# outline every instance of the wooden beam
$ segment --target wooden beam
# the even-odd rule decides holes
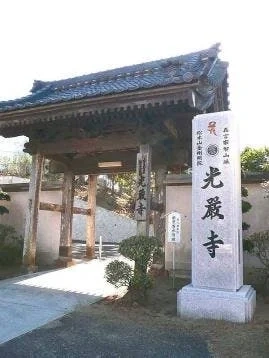
[[[57,212],[63,212],[63,206],[59,204],[48,203],[44,202],[40,202],[40,204],[39,209],[41,210]]]
[[[91,168],[93,167],[98,168],[98,163],[103,162],[116,162],[120,161],[124,165],[134,165],[135,167],[136,160],[136,156],[137,150],[123,150],[121,151],[115,151],[99,153],[89,155],[85,154],[80,156],[79,155],[74,158],[72,164],[72,168],[77,169],[75,168],[79,168],[86,167]]]
[[[45,155],[55,154],[78,153],[92,153],[110,151],[129,149],[136,149],[139,145],[139,141],[135,136],[128,133],[122,134],[113,133],[104,137],[103,137],[76,139],[61,140],[56,142],[48,143],[26,143],[25,147],[25,151],[31,153],[38,151]]]
[[[63,191],[62,198],[62,209],[63,207],[61,218],[61,228],[60,239],[59,256],[67,259],[71,261],[72,259],[72,221],[73,213],[74,187],[74,176],[72,171],[69,170],[64,173]]]
[[[109,127],[109,132],[106,132],[105,124],[104,126],[99,128],[99,135],[94,128],[90,130],[82,137],[78,137],[74,134],[72,136],[72,128],[71,126],[66,129],[66,133],[70,138],[63,139],[62,136],[58,138],[44,139],[44,136],[40,138],[32,135],[29,142],[25,144],[25,151],[31,153],[38,151],[47,156],[57,156],[61,159],[60,154],[65,154],[74,155],[86,153],[91,154],[112,151],[128,150],[133,149],[137,150],[140,144],[146,143],[152,146],[157,145],[163,141],[171,138],[172,124],[172,120],[170,120],[170,130],[162,123],[161,118],[158,117],[156,112],[155,120],[147,118],[145,119],[141,118],[139,126],[130,130],[127,124],[123,125],[122,126],[121,130],[116,130],[113,123]],[[59,132],[63,135],[63,130],[56,127],[52,129],[47,128],[47,130],[43,129],[44,132],[49,133]],[[176,129],[174,125],[173,130],[175,134]]]
[[[70,167],[69,167],[74,173],[76,175],[84,174],[85,175],[90,172],[95,175],[115,173],[120,173],[124,172],[135,171],[136,159],[136,151],[114,151],[116,152],[97,153],[94,155],[90,155],[84,154],[78,155],[69,163]],[[58,162],[53,160],[50,163],[49,169],[51,173],[64,173],[65,166]],[[99,168],[97,163],[104,162],[115,162],[117,161],[121,161],[122,165],[121,167]]]
[[[176,127],[173,121],[174,120],[168,119],[163,122],[165,126],[173,137],[178,138],[178,132]]]
[[[89,215],[91,215],[91,211],[90,209],[86,209],[78,207],[73,207],[73,214]]]
[[[44,202],[40,202],[40,206],[39,209],[42,210],[57,212],[58,212],[64,213],[63,206],[59,204],[48,203]],[[91,215],[91,213],[90,209],[86,209],[78,207],[73,207],[72,209],[72,213],[75,214],[87,215]]]
[[[96,209],[96,204],[97,182],[97,176],[95,175],[88,175],[88,208],[91,212],[91,215],[87,217],[86,236],[86,257],[92,260],[95,256],[95,239],[96,231],[95,233]]]
[[[95,155],[87,155],[81,158],[74,159],[72,163],[72,170],[76,173],[87,172],[93,174],[101,174],[118,172],[135,171],[136,159],[136,151],[119,151],[102,153],[98,153]],[[121,162],[121,167],[99,168],[98,164],[102,162]]]
[[[91,169],[92,175],[96,175],[96,176],[104,174],[119,174],[123,173],[134,172],[135,170],[135,166],[133,165],[129,166],[116,167],[106,168],[98,168],[94,167],[86,168],[73,168],[75,175],[86,175]]]
[[[51,172],[51,162],[55,162],[56,163],[61,167],[61,171],[62,173],[66,170],[68,169],[70,163],[70,159],[69,159],[63,154],[58,154],[60,155],[54,154],[56,155],[51,154],[47,154],[45,158],[50,160],[50,165],[49,169]]]
[[[36,249],[37,229],[38,221],[39,205],[39,201],[41,186],[44,157],[39,153],[32,156],[32,163],[31,176],[30,180],[29,189],[28,210],[26,216],[26,221],[24,238],[23,261],[23,265],[27,266],[30,270],[34,270],[36,262]]]
[[[110,174],[114,174],[130,172],[134,172],[136,169],[136,156],[137,152],[133,150],[128,150],[124,151],[119,151],[90,154],[77,154],[72,161],[69,159],[69,168],[73,171],[75,175],[87,175],[90,171],[93,175]],[[176,165],[183,166],[188,160],[188,156],[186,150],[184,150],[172,139],[153,147],[152,160],[152,170],[156,170],[162,166],[167,166],[172,167]],[[66,167],[57,161],[51,161],[49,169],[51,173],[63,173]],[[122,167],[100,168],[98,166],[98,162],[108,162],[111,161],[122,161]]]
[[[29,183],[14,183],[12,184],[1,184],[1,188],[2,188],[4,192],[29,192]],[[62,183],[58,182],[43,182],[41,185],[41,191],[61,191],[62,189]]]

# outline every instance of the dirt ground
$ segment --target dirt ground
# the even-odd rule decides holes
[[[160,329],[168,329],[172,327],[177,329],[181,332],[193,334],[200,336],[206,340],[210,351],[213,357],[222,358],[234,357],[265,358],[269,358],[269,304],[265,302],[263,298],[258,295],[256,313],[253,321],[246,324],[242,324],[210,320],[192,320],[180,319],[176,314],[176,293],[178,289],[189,282],[177,279],[175,285],[176,289],[172,289],[172,280],[164,277],[156,278],[155,287],[151,290],[148,301],[144,306],[136,304],[130,305],[123,300],[110,297],[97,304],[80,308],[80,310],[97,315],[104,315],[109,316],[113,320],[122,320],[127,318],[146,325],[154,325],[160,327]]]

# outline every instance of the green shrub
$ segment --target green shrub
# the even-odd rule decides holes
[[[135,270],[133,276],[130,281],[129,289],[133,291],[134,292],[141,292],[142,296],[144,296],[145,295],[147,290],[153,287],[153,281],[152,277],[147,274],[144,274],[144,273],[137,270]]]
[[[0,265],[4,266],[21,263],[23,248],[23,241],[21,237],[17,234],[14,228],[8,225],[6,225],[0,224]]]
[[[253,253],[254,245],[252,241],[247,238],[245,239],[243,239],[243,250],[248,252],[249,253]]]
[[[260,262],[266,267],[267,267],[269,272],[269,230],[261,232],[252,234],[244,240],[247,245],[248,249],[247,251],[251,254],[252,254],[259,258]]]
[[[122,286],[127,286],[127,288],[130,284],[131,278],[132,280],[133,271],[130,265],[122,261],[118,260],[114,260],[107,265],[105,271],[105,276],[107,281],[112,284],[116,287],[118,288]]]
[[[242,213],[246,213],[249,212],[252,207],[252,205],[247,201],[242,199]],[[241,196],[243,197],[247,197],[248,195],[248,189],[245,187],[241,186]],[[246,222],[242,222],[242,230],[245,231],[249,229],[250,227],[251,226],[247,223]]]
[[[0,189],[0,200],[3,200],[10,201],[10,197],[7,193],[3,192],[1,188]]]
[[[5,266],[13,265],[17,265],[21,263],[22,255],[22,248],[18,246],[10,245],[0,245],[0,265]]]
[[[252,205],[248,202],[244,200],[242,200],[242,211],[243,213],[247,213],[252,207]]]
[[[119,248],[119,252],[124,256],[134,261],[135,263],[135,269],[146,273],[149,266],[152,262],[154,255],[160,253],[162,245],[159,239],[155,237],[150,237],[139,235],[141,236],[133,236],[121,242]]]
[[[4,206],[0,205],[0,215],[8,214],[9,212],[9,210]]]
[[[153,282],[151,277],[147,273],[149,267],[152,262],[154,256],[161,252],[162,245],[160,240],[154,237],[140,236],[133,236],[121,242],[119,248],[119,252],[124,256],[134,261],[135,265],[133,270],[127,263],[117,260],[112,261],[106,268],[105,277],[107,281],[117,287],[124,286],[128,286],[128,290],[134,300],[142,302],[146,297],[148,289],[152,287]]]
[[[10,226],[11,225],[0,224],[0,244],[15,244],[22,240],[20,236],[19,237],[14,227]]]
[[[253,234],[243,241],[244,245],[244,249],[250,253],[251,254],[256,256],[262,264],[263,268],[260,273],[264,279],[264,290],[267,295],[269,294],[269,230]]]
[[[0,189],[0,200],[10,201],[10,197],[7,193],[3,192],[1,188]],[[7,214],[9,213],[8,209],[4,206],[0,205],[0,215]]]

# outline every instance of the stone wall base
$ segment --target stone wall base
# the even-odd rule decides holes
[[[177,294],[177,314],[183,318],[200,319],[211,319],[222,320],[245,323],[251,321],[253,317],[256,305],[256,292],[250,285],[243,285],[237,292],[200,288],[195,288],[190,284],[183,287]]]

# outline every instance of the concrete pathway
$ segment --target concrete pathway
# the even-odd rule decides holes
[[[124,289],[117,289],[113,286],[107,283],[104,278],[104,271],[105,267],[112,259],[99,260],[98,259],[76,265],[69,268],[17,277],[12,279],[0,281],[0,344],[1,344],[21,335],[39,327],[72,311],[77,305],[96,302],[106,296],[118,294],[123,294]]]

